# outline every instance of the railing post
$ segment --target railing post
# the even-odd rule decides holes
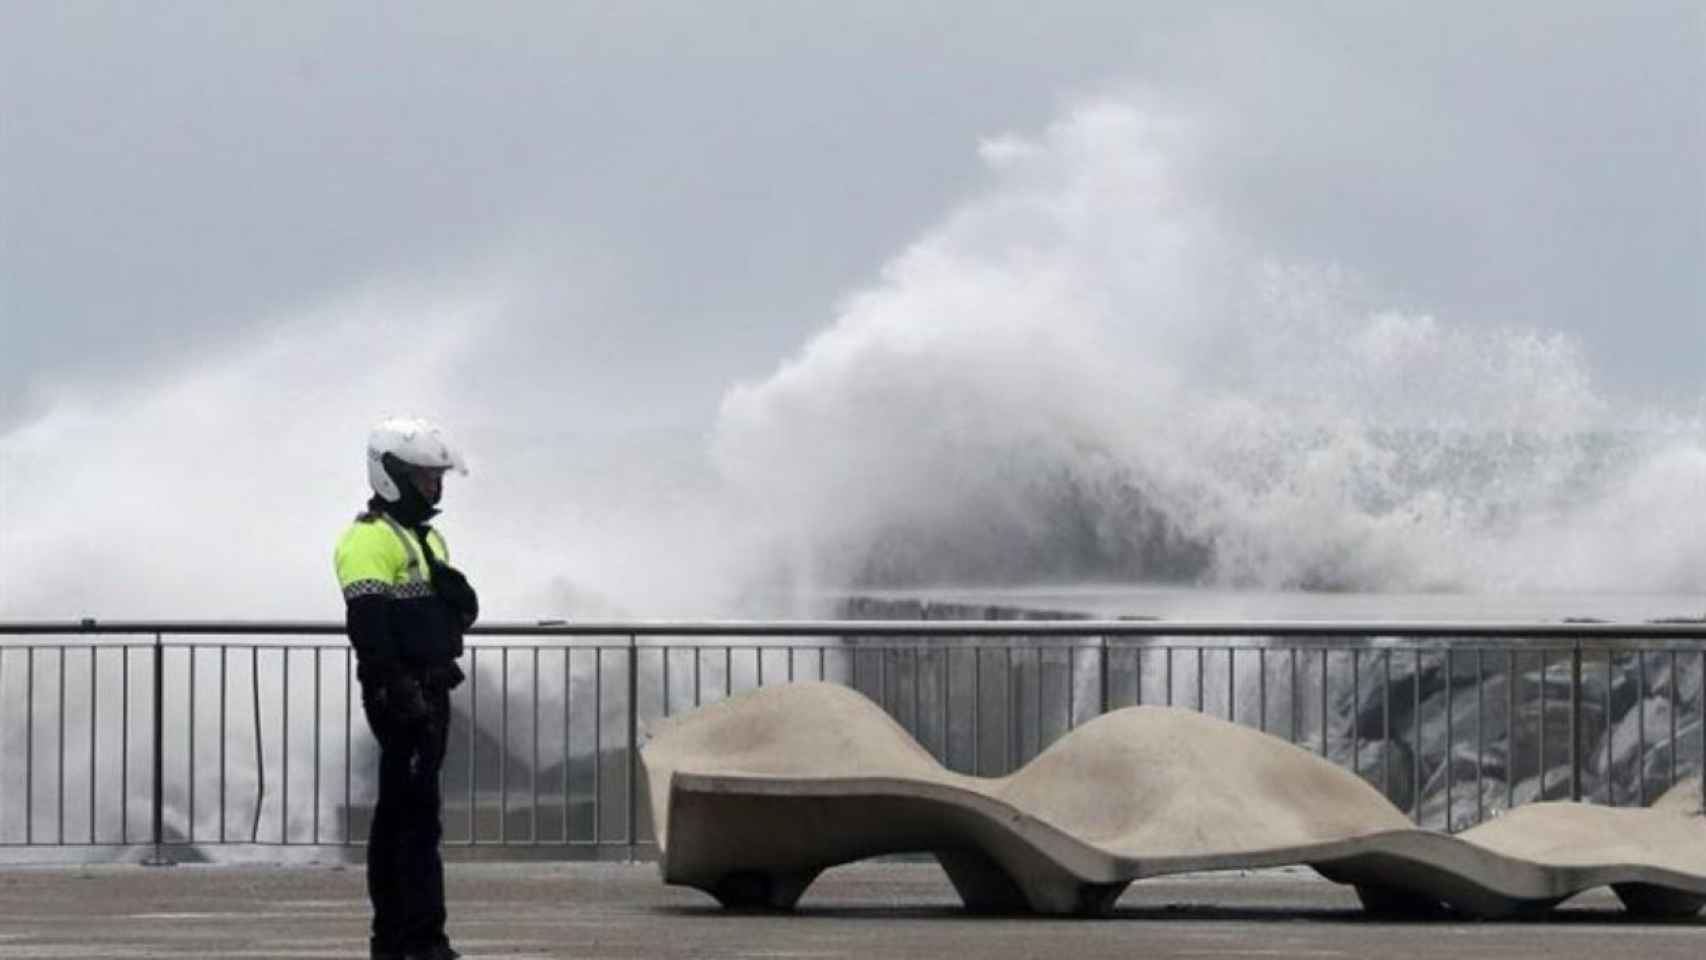
[[[1573,802],[1582,802],[1582,665],[1583,655],[1581,642],[1577,640],[1573,645],[1571,657],[1571,688],[1570,745],[1571,798]],[[1609,686],[1610,679],[1609,674],[1606,680]]]
[[[639,807],[636,794],[638,763],[638,721],[639,717],[637,671],[638,663],[637,635],[631,633],[629,637],[627,664],[627,687],[628,715],[626,780],[628,859],[630,863],[636,862],[638,841],[637,818]]]
[[[152,816],[151,839],[153,850],[152,855],[143,861],[144,866],[172,866],[175,862],[165,856],[163,850],[163,686],[163,646],[161,633],[154,635],[152,681],[152,734],[153,738],[152,759]]]
[[[1100,685],[1099,696],[1099,716],[1109,713],[1110,699],[1110,684],[1108,639],[1105,634],[1098,637],[1098,652]]]

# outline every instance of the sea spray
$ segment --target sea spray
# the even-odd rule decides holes
[[[877,284],[848,298],[832,323],[766,379],[736,386],[725,398],[713,452],[737,495],[770,511],[782,562],[803,562],[828,587],[1105,581],[1333,591],[1688,590],[1706,587],[1706,519],[1690,506],[1706,488],[1703,433],[1694,421],[1651,430],[1652,413],[1625,410],[1601,394],[1578,342],[1556,331],[1459,325],[1418,310],[1394,307],[1336,265],[1289,262],[1257,248],[1188,174],[1197,128],[1139,104],[1110,100],[1079,108],[1033,140],[1008,136],[985,145],[988,188],[886,265]],[[1640,563],[1625,562],[1630,541],[1639,542]]]

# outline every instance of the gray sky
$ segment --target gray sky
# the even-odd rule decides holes
[[[1228,116],[1231,134],[1201,172],[1245,232],[1276,253],[1348,264],[1400,303],[1467,323],[1495,322],[1574,332],[1612,385],[1695,385],[1706,371],[1706,20],[1698,3],[1547,3],[1329,4],[1034,3],[7,4],[0,63],[0,290],[6,349],[0,356],[1,425],[39,413],[41,383],[165,375],[299,307],[382,275],[451,275],[487,258],[525,249],[546,271],[595,278],[599,316],[578,329],[619,400],[638,375],[686,417],[701,416],[731,378],[760,376],[830,318],[833,305],[978,184],[978,138],[1037,129],[1074,99],[1137,83],[1174,102]],[[572,314],[577,302],[540,305],[541,311]]]
[[[106,540],[72,532],[95,507],[101,528],[124,540],[181,537],[185,511],[245,508],[280,459],[304,479],[267,499],[280,545],[305,528],[334,530],[361,478],[352,450],[377,415],[432,412],[473,436],[470,522],[485,540],[488,568],[529,536],[572,587],[611,563],[638,578],[656,573],[658,553],[630,547],[636,522],[659,524],[652,544],[717,543],[742,525],[659,477],[661,457],[700,458],[722,428],[727,449],[795,450],[811,418],[771,431],[765,412],[801,404],[785,381],[723,426],[734,384],[764,382],[874,289],[913,303],[927,322],[939,291],[892,273],[914,247],[1024,251],[1000,212],[1041,176],[1069,197],[1168,146],[1097,130],[1084,105],[1109,100],[1190,120],[1195,131],[1165,159],[1168,190],[1139,201],[1109,194],[1107,215],[1064,246],[1109,302],[1144,308],[1142,285],[1118,268],[1126,210],[1159,225],[1140,240],[1164,246],[1175,206],[1251,260],[1325,265],[1349,275],[1371,305],[1439,318],[1456,356],[1498,363],[1454,331],[1514,328],[1566,336],[1595,387],[1699,416],[1706,382],[1706,14],[1699,3],[0,3],[0,608],[29,614],[195,610],[193,553],[135,572],[136,584],[115,600],[88,586]],[[229,567],[234,597],[207,612],[320,610],[325,544]],[[1162,307],[1212,298],[1212,270],[1178,275]],[[1015,143],[1053,159],[998,169]],[[269,564],[304,570],[288,598]],[[855,363],[890,348],[880,337],[860,340]]]

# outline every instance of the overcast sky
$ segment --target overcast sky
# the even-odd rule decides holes
[[[1171,160],[1186,195],[1256,257],[1342,268],[1380,305],[1440,318],[1455,329],[1516,328],[1569,337],[1599,388],[1698,409],[1706,370],[1706,21],[1701,2],[1301,3],[1098,2],[356,3],[0,3],[0,457],[0,533],[16,536],[42,474],[79,469],[73,432],[32,428],[75,406],[88,419],[220,371],[317,392],[316,375],[357,378],[453,300],[475,319],[457,346],[462,395],[507,390],[515,433],[712,427],[733,384],[769,378],[913,245],[989,188],[1005,144],[1072,139],[1047,133],[1085,104],[1111,100],[1190,119],[1200,133]],[[352,434],[387,408],[369,392],[337,427]],[[276,370],[250,354],[293,334],[314,344],[280,349]]]
[[[1179,106],[1222,117],[1228,130],[1204,174],[1247,232],[1278,254],[1347,264],[1402,304],[1467,323],[1494,322],[1574,332],[1611,384],[1698,384],[1706,369],[1706,19],[1699,2],[1434,4],[908,3],[414,3],[186,4],[8,3],[0,43],[0,397],[7,425],[40,410],[42,384],[169,373],[300,308],[382,276],[451,275],[524,250],[541,273],[578,276],[584,293],[539,308],[563,315],[597,304],[575,329],[598,362],[573,368],[623,404],[639,378],[686,416],[707,409],[731,378],[760,376],[831,318],[833,305],[979,183],[979,138],[1036,131],[1075,100],[1137,85]]]

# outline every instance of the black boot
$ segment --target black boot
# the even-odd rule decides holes
[[[446,943],[400,952],[373,949],[370,953],[370,960],[457,960],[462,955]]]

